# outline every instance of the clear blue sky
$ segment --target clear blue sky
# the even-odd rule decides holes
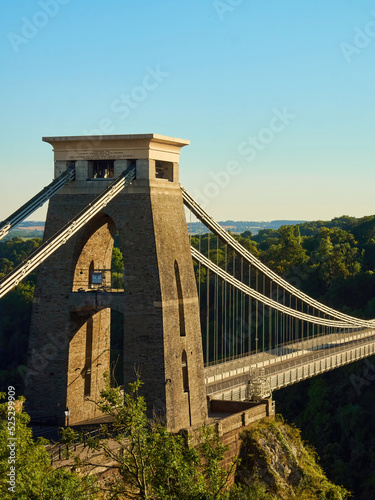
[[[153,132],[191,140],[191,145],[182,149],[180,182],[219,220],[326,219],[346,214],[358,217],[375,213],[374,178],[375,143],[374,139],[375,63],[375,6],[373,1],[325,0],[226,0],[220,1],[124,0],[2,0],[1,5],[1,149],[0,220],[4,218],[50,181],[53,174],[53,156],[51,146],[41,141],[42,136],[81,135],[99,131],[120,134]],[[236,174],[224,174],[229,165],[236,165]],[[32,217],[41,218],[45,210]],[[158,76],[145,78],[156,71]],[[130,104],[125,103],[130,94]]]

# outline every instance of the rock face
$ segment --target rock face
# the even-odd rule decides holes
[[[244,433],[242,448],[240,454],[241,462],[236,475],[236,482],[240,483],[255,489],[261,485],[273,498],[288,499],[327,499],[338,500],[348,498],[349,493],[345,489],[330,482],[317,462],[317,456],[314,450],[301,440],[300,431],[296,428],[279,421],[264,420]]]

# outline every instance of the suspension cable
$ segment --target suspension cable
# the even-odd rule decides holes
[[[125,171],[105,189],[75,217],[69,221],[66,225],[45,242],[24,261],[8,274],[4,279],[0,281],[0,298],[10,291],[13,288],[25,277],[29,274],[69,239],[108,204],[127,185],[135,178],[135,167],[130,167]]]
[[[227,243],[234,251],[243,256],[246,261],[251,264],[291,294],[299,298],[306,303],[325,313],[330,315],[334,318],[346,321],[352,325],[356,324],[359,327],[371,327],[375,325],[375,320],[369,321],[359,319],[345,314],[335,310],[313,299],[290,284],[262,263],[253,255],[240,244],[213,219],[189,194],[184,188],[181,188],[184,202],[197,218],[202,222],[215,234],[219,236],[221,240]]]
[[[334,320],[330,320],[313,316],[291,309],[284,304],[275,301],[242,283],[231,275],[219,267],[202,254],[201,254],[193,247],[191,247],[192,258],[198,262],[201,261],[202,266],[218,275],[229,283],[233,287],[243,291],[245,293],[253,298],[257,301],[263,302],[284,314],[299,318],[311,323],[313,323],[340,328],[357,328],[359,325],[351,325],[350,323]],[[367,322],[367,327],[369,326]]]
[[[10,230],[24,220],[40,207],[69,182],[75,179],[75,168],[71,167],[55,179],[15,212],[8,217],[4,222],[0,223],[0,239],[6,236]]]

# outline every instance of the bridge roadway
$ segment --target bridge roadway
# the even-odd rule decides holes
[[[261,369],[270,384],[272,391],[277,390],[330,370],[375,354],[375,329],[368,329],[350,333],[338,333],[321,336],[298,342],[294,342],[269,351],[243,357],[211,366],[205,367],[206,394],[214,399],[243,400],[248,398],[249,381],[253,374]]]

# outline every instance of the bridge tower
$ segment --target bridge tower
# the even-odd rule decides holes
[[[103,373],[110,370],[110,333],[111,309],[122,313],[124,329],[124,384],[134,380],[137,368],[144,383],[142,390],[149,408],[164,418],[170,431],[202,424],[207,414],[198,300],[182,196],[179,181],[179,152],[189,141],[154,134],[130,135],[63,137],[42,138],[54,147],[55,177],[70,167],[75,167],[75,179],[50,200],[45,229],[45,240],[66,224],[128,167],[136,166],[136,179],[119,194],[81,230],[74,235],[39,267],[33,307],[25,391],[31,415],[39,416],[56,415],[63,422],[66,407],[70,412],[69,425],[101,416],[95,404],[103,385]],[[112,247],[117,233],[124,260],[124,284],[120,290],[113,290],[110,281]]]

